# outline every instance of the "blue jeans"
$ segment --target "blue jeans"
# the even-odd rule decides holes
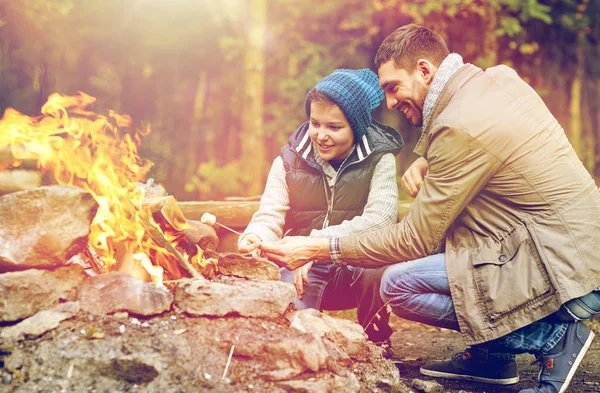
[[[345,266],[338,266],[331,263],[325,264],[318,264],[314,263],[308,273],[309,286],[304,285],[304,294],[302,299],[296,298],[295,305],[298,309],[314,308],[320,310],[342,310],[356,308],[358,321],[363,327],[370,340],[376,342],[383,341],[389,338],[393,332],[389,324],[389,314],[385,309],[384,304],[380,297],[380,290],[381,276],[386,268],[374,269],[364,269],[359,267]],[[281,268],[281,281],[294,284],[294,272],[286,269]]]
[[[444,254],[436,254],[421,259],[389,266],[383,275],[380,292],[382,300],[389,303],[394,313],[403,318],[431,325],[455,330],[459,328],[450,292],[446,270]],[[538,355],[550,351],[558,342],[566,331],[569,324],[553,315],[533,323],[499,338],[488,342],[473,346],[474,350],[480,350],[482,355],[493,357],[510,358],[516,354],[528,352]],[[600,292],[593,292],[583,298],[587,311],[600,312]],[[572,301],[564,304],[568,307]]]

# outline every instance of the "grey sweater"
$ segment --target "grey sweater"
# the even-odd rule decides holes
[[[369,196],[362,215],[347,220],[338,225],[311,231],[310,237],[338,237],[377,230],[396,223],[398,218],[398,190],[396,180],[396,167],[394,154],[388,153],[382,156],[375,169],[371,180]],[[285,178],[285,171],[282,158],[278,156],[273,162],[261,200],[259,209],[254,215],[244,234],[254,233],[263,241],[274,241],[282,238],[286,214],[289,209],[289,193]],[[335,185],[337,172],[325,161],[315,154],[315,159],[324,170],[330,189]]]

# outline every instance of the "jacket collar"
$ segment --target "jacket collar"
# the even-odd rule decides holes
[[[346,162],[348,163],[358,161],[362,161],[374,152],[387,151],[397,154],[404,143],[399,133],[392,128],[373,120],[365,135],[355,144]],[[289,137],[289,146],[300,156],[309,163],[315,163],[322,167],[321,162],[325,162],[322,160],[317,160],[313,145],[308,133],[309,123],[305,122]]]
[[[435,120],[447,106],[458,90],[459,90],[478,73],[483,72],[480,68],[468,63],[458,69],[450,78],[440,93],[439,96],[433,105],[427,124],[424,124],[420,138],[414,148],[414,153],[425,157],[428,147],[428,139],[426,136],[429,132]]]
[[[425,100],[423,110],[423,126],[425,129],[430,122],[433,109],[445,86],[453,75],[464,65],[462,57],[459,54],[453,53],[447,56],[440,65],[436,72]]]

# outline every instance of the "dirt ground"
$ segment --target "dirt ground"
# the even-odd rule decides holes
[[[404,362],[399,365],[400,375],[404,382],[409,385],[415,377],[426,381],[434,378],[419,374],[419,368],[426,363],[449,359],[455,354],[463,350],[464,345],[459,333],[449,330],[435,328],[417,323],[408,321],[392,316],[391,324],[396,331],[392,337],[393,353]],[[537,364],[531,365],[535,358],[530,355],[519,355],[517,359],[519,370],[520,382],[510,386],[497,386],[479,383],[444,379],[434,379],[443,385],[447,393],[458,393],[461,389],[463,392],[482,393],[518,392],[527,387],[537,386],[537,375],[539,368]],[[595,327],[596,333],[596,338],[574,377],[566,393],[583,393],[600,392],[600,335]],[[595,326],[600,326],[600,321],[594,321]]]

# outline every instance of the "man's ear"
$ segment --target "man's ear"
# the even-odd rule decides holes
[[[431,84],[438,68],[429,61],[430,60],[424,59],[419,59],[417,62],[417,70],[421,75],[423,79],[427,85]]]

